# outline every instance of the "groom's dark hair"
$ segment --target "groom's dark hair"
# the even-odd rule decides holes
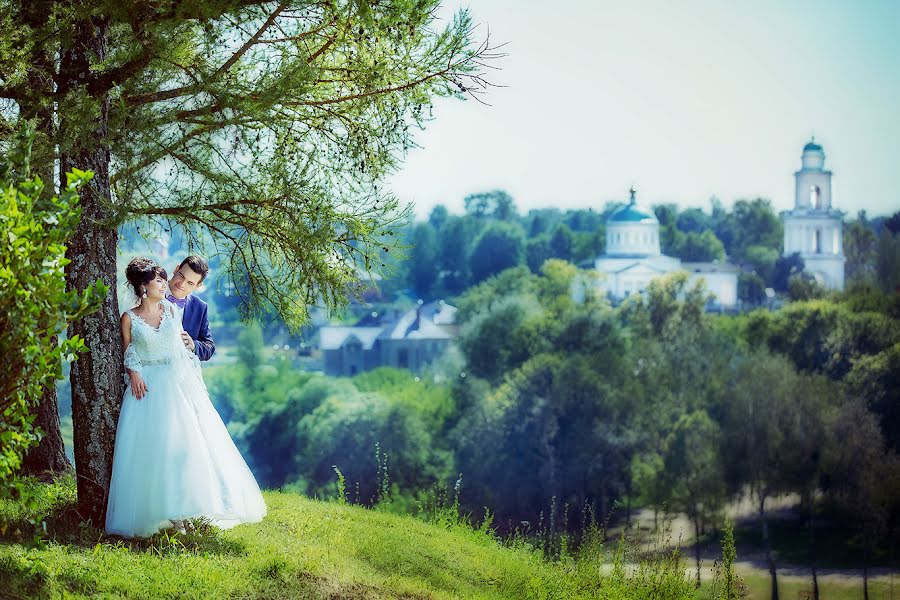
[[[179,270],[182,266],[187,265],[192,270],[201,276],[201,283],[205,278],[209,271],[208,263],[201,257],[194,255],[190,255],[183,260],[179,265]]]

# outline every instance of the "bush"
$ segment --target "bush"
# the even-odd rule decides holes
[[[76,335],[57,344],[57,336],[64,331],[68,323],[96,310],[109,290],[100,280],[83,292],[65,290],[66,241],[73,233],[80,219],[77,189],[93,175],[76,169],[67,176],[67,184],[60,197],[47,199],[41,178],[30,178],[29,161],[32,133],[26,129],[19,136],[17,146],[0,166],[0,181],[3,187],[0,199],[0,331],[4,332],[0,340],[0,444],[0,490],[8,490],[5,484],[20,467],[24,452],[40,440],[40,432],[33,429],[32,409],[40,400],[43,388],[62,376],[62,360],[71,361],[86,347]]]

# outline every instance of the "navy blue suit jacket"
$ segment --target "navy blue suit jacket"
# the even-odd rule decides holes
[[[183,328],[195,342],[195,353],[201,361],[208,361],[215,352],[215,346],[210,331],[208,319],[208,304],[193,295],[189,295],[184,309],[182,322]]]

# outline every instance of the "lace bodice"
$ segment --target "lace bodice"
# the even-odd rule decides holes
[[[124,362],[126,367],[134,371],[141,371],[143,366],[150,365],[169,364],[178,352],[189,357],[193,355],[184,346],[180,338],[181,324],[172,304],[164,299],[163,303],[163,316],[158,328],[154,328],[131,310],[126,311],[131,321],[131,342],[125,352]]]

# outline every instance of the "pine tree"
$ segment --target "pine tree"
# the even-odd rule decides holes
[[[473,24],[464,10],[442,28],[436,18],[437,1],[333,0],[309,1],[193,0],[72,2],[0,0],[0,152],[20,119],[31,119],[39,129],[33,161],[36,173],[66,173],[75,167],[95,173],[82,195],[83,219],[68,245],[67,287],[78,290],[99,279],[115,290],[117,227],[138,219],[145,230],[178,228],[198,251],[221,256],[232,281],[240,282],[244,316],[273,308],[292,326],[305,321],[309,304],[322,300],[331,308],[343,303],[360,267],[378,270],[381,255],[393,246],[391,227],[409,214],[379,184],[413,143],[411,134],[431,117],[432,100],[441,96],[476,96],[488,87],[481,70],[497,53],[487,40],[475,45]],[[73,416],[80,513],[102,524],[111,467],[115,428],[123,391],[117,299],[110,293],[99,311],[75,323],[69,331],[85,339],[90,351],[72,365]],[[205,239],[215,239],[215,247],[203,247]]]

